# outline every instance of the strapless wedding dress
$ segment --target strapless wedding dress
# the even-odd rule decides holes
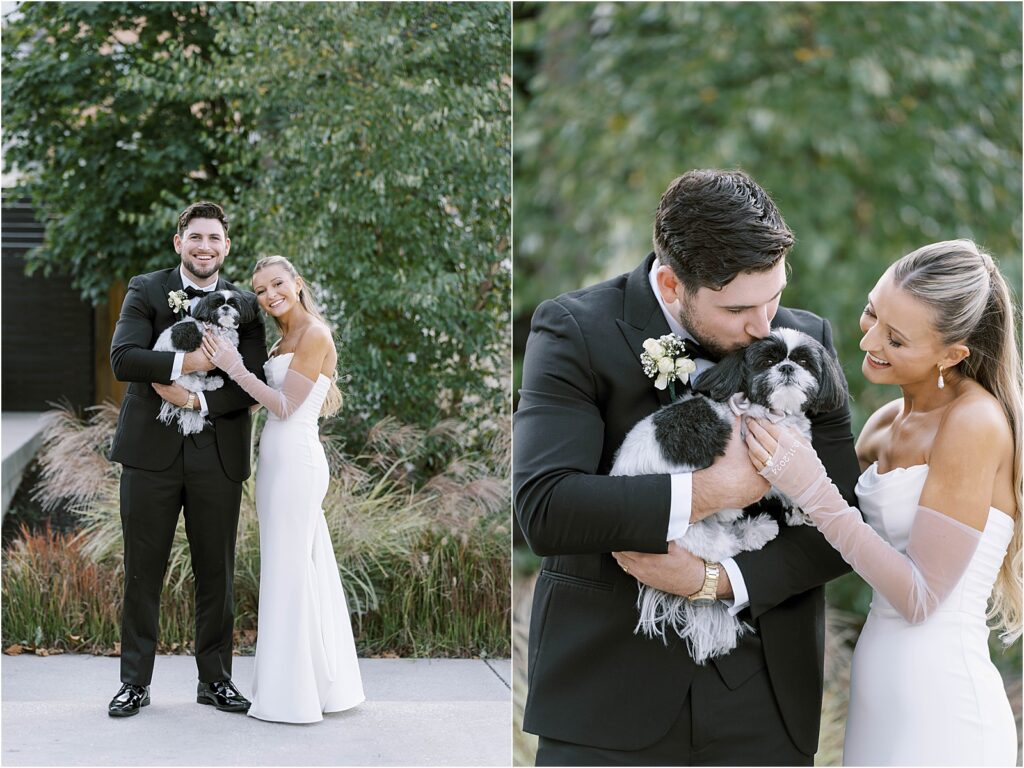
[[[1014,720],[1000,675],[990,659],[985,615],[988,599],[1013,532],[1013,521],[1004,513],[992,507],[975,555],[954,592],[924,622],[912,626],[878,592],[873,593],[870,611],[853,656],[844,756],[844,765],[1015,766],[1017,742]],[[860,476],[856,491],[864,518],[881,536],[904,554],[912,523],[928,472],[927,464],[878,473],[876,463]]]
[[[348,609],[330,536],[321,506],[329,484],[328,464],[318,436],[318,416],[331,382],[321,374],[307,398],[291,416],[283,421],[270,412],[262,433],[256,477],[256,503],[259,522],[261,566],[257,640],[250,717],[279,722],[304,723],[322,721],[322,713],[346,710],[364,701],[364,697]],[[266,361],[267,384],[280,390],[292,356],[289,352]]]

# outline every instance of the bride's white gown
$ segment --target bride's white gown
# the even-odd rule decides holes
[[[331,382],[322,373],[304,403],[285,421],[269,413],[262,433],[256,479],[256,501],[260,532],[261,566],[257,641],[250,716],[269,721],[302,723],[322,721],[322,713],[346,710],[364,701],[364,696],[348,610],[329,533],[321,506],[329,481],[328,464],[318,436],[317,418]],[[289,353],[270,358],[265,367],[269,386],[280,389],[293,353]]]
[[[923,622],[914,626],[903,619],[885,598],[875,591],[868,617],[858,641],[852,663],[849,710],[844,753],[845,765],[1015,766],[1017,741],[1014,719],[1000,676],[990,659],[985,617],[987,601],[1013,532],[1013,521],[1004,513],[992,507],[975,556],[953,593]],[[904,554],[913,519],[928,472],[927,464],[895,469],[880,475],[875,463],[861,476],[856,489],[864,519],[886,540]]]

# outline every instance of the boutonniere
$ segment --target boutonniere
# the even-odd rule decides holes
[[[666,334],[657,339],[649,338],[644,341],[640,358],[645,375],[655,379],[655,387],[660,390],[669,389],[670,395],[675,400],[675,385],[676,379],[686,385],[690,374],[696,370],[696,363],[686,356],[683,341],[674,334]]]
[[[184,290],[169,291],[168,298],[168,304],[175,314],[182,312],[190,308],[191,301]]]

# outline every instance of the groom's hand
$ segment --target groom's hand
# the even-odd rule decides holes
[[[690,552],[680,547],[674,542],[669,542],[667,554],[655,554],[636,552],[613,552],[612,554],[618,563],[627,573],[648,586],[670,593],[683,596],[692,595],[701,589],[705,576],[704,561]],[[721,598],[732,598],[731,584],[725,570],[720,568],[717,596]]]
[[[182,363],[182,374],[192,373],[201,371],[206,372],[214,369],[215,365],[200,348],[192,352],[185,353]]]
[[[187,401],[190,391],[177,384],[166,385],[158,383],[152,383],[151,385],[161,398],[170,403],[179,407],[183,407]]]
[[[760,500],[770,488],[770,484],[758,474],[749,457],[747,445],[741,435],[740,418],[734,420],[732,432],[724,455],[718,458],[711,466],[693,473],[690,522],[695,523],[723,509],[741,509]]]

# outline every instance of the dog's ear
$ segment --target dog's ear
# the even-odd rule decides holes
[[[171,328],[171,342],[175,350],[183,352],[191,352],[198,349],[203,339],[203,332],[198,322],[194,319],[189,318],[178,322]]]
[[[829,351],[822,347],[819,353],[821,371],[819,377],[817,394],[808,402],[806,410],[813,413],[821,413],[830,411],[840,407],[846,402],[848,395],[848,388],[845,376],[837,360]]]
[[[740,350],[725,357],[712,368],[700,375],[694,385],[693,390],[700,394],[704,394],[716,401],[724,401],[734,394],[744,389],[745,371],[745,350]]]
[[[205,322],[215,322],[216,319],[212,310],[213,303],[210,299],[213,294],[207,293],[206,295],[192,299],[192,303],[190,308],[192,318]]]
[[[253,296],[249,296],[240,293],[238,302],[239,306],[239,325],[246,324],[252,322],[256,319],[258,312],[257,300]]]

